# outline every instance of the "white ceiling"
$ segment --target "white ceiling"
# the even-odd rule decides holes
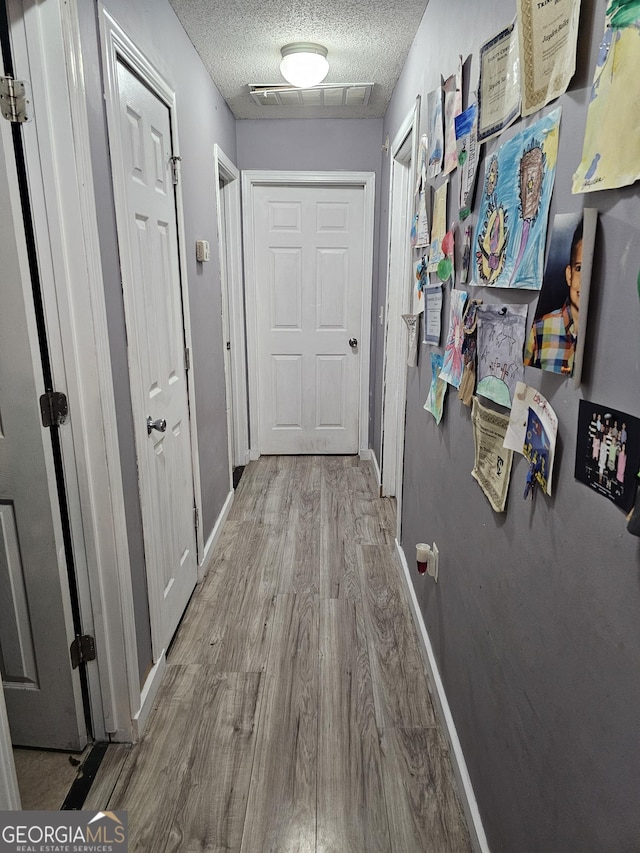
[[[383,116],[427,4],[428,0],[301,0],[293,3],[278,0],[169,0],[219,90],[237,119],[272,118],[363,118]],[[327,47],[330,70],[323,84],[375,84],[368,105],[335,107],[259,106],[249,97],[248,84],[281,85],[285,83],[279,72],[280,47],[295,40],[317,42]]]

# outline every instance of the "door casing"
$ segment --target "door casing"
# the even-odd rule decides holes
[[[240,208],[240,172],[218,144],[214,144],[214,169],[216,192],[216,208],[218,227],[218,240],[222,302],[224,342],[231,341],[230,353],[224,352],[226,377],[230,464],[230,468],[246,465],[249,460],[249,443],[246,366],[246,348],[244,318],[241,215]]]
[[[415,179],[416,145],[419,117],[419,98],[403,121],[391,145],[390,158],[389,236],[385,317],[386,327],[384,354],[381,447],[380,451],[382,496],[395,496],[397,501],[397,537],[400,542],[407,370],[406,358],[408,335],[402,314],[411,312],[411,250],[409,238],[409,229]]]
[[[247,350],[249,389],[250,452],[252,460],[260,457],[258,421],[258,375],[256,289],[255,235],[253,222],[254,188],[261,186],[286,186],[351,187],[362,188],[364,192],[364,259],[361,328],[359,338],[361,343],[359,412],[359,452],[364,457],[369,457],[369,391],[372,289],[375,188],[375,174],[366,172],[278,171],[259,171],[250,170],[242,172],[243,225],[246,292]]]
[[[42,284],[54,386],[67,392],[72,416],[62,435],[63,464],[84,630],[95,635],[100,655],[88,668],[89,693],[94,737],[99,740],[132,741],[138,734],[134,721],[141,708],[129,560],[112,379],[83,73],[77,0],[50,0],[36,5],[8,0],[14,49],[19,45],[17,64],[29,69],[37,131],[25,147],[32,193],[39,200],[33,211],[38,247],[44,258]],[[0,802],[3,808],[20,808],[7,715],[0,714]]]

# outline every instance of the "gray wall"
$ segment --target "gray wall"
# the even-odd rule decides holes
[[[471,475],[473,443],[469,412],[450,389],[441,426],[422,409],[430,383],[429,348],[421,346],[419,367],[409,369],[402,531],[402,543],[411,566],[416,541],[437,541],[441,554],[439,583],[414,575],[414,582],[463,749],[491,848],[496,851],[628,851],[640,849],[640,727],[637,710],[640,705],[640,540],[628,534],[623,512],[573,479],[578,403],[582,398],[640,416],[640,312],[636,282],[640,259],[638,186],[576,197],[570,194],[570,179],[580,159],[590,87],[607,1],[582,3],[578,71],[568,93],[559,100],[563,107],[558,168],[550,215],[595,206],[600,213],[582,388],[576,390],[571,380],[527,368],[524,381],[542,390],[559,417],[559,442],[552,499],[538,493],[533,503],[522,498],[527,465],[516,455],[506,514],[496,515]],[[472,89],[477,79],[479,45],[515,17],[513,0],[471,3],[466,0],[431,0],[385,119],[384,133],[392,137],[418,94],[424,95],[455,69],[458,55],[473,54]],[[385,157],[382,190],[380,269],[384,271],[389,164]],[[469,290],[490,303],[502,298],[535,306],[537,294]],[[491,151],[542,112],[509,129],[486,149]],[[374,409],[379,413],[381,390],[378,376]],[[378,448],[380,423],[376,421],[374,447]],[[379,275],[379,300],[386,283]]]
[[[340,170],[374,172],[376,183],[376,208],[374,228],[373,284],[379,280],[378,255],[378,244],[381,172],[382,164],[382,119],[359,119],[279,120],[261,119],[257,120],[241,120],[236,123],[238,167],[243,170],[318,170],[325,171]],[[375,388],[376,355],[381,345],[377,338],[379,327],[377,322],[378,304],[374,295],[372,302],[371,368],[372,374],[370,401],[370,442],[373,435],[374,413],[373,387]]]
[[[153,65],[170,82],[176,92],[179,140],[181,156],[181,185],[184,207],[185,243],[193,345],[192,360],[198,430],[202,500],[201,524],[206,543],[229,491],[228,456],[221,317],[221,296],[217,241],[213,147],[216,141],[230,158],[235,161],[235,120],[212,82],[167,0],[105,0],[104,6]],[[121,455],[133,583],[140,674],[143,681],[151,664],[149,617],[144,565],[144,554],[128,372],[125,328],[103,96],[103,87],[97,25],[97,2],[80,4],[83,56],[86,78],[94,178],[98,208],[101,247]],[[196,264],[194,245],[196,238],[209,240],[212,260],[206,264]]]

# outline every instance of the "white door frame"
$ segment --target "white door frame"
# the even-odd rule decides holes
[[[0,688],[0,810],[21,810],[21,802],[16,773],[4,696],[4,691]]]
[[[368,458],[370,453],[368,440],[369,428],[369,385],[373,251],[373,232],[375,201],[375,174],[367,172],[249,171],[242,172],[242,188],[246,302],[247,351],[249,386],[250,454],[252,459],[260,457],[259,436],[258,375],[256,290],[255,232],[253,219],[254,189],[261,186],[288,186],[349,187],[362,188],[364,192],[364,259],[361,328],[359,338],[361,342],[359,418],[359,453]]]
[[[10,0],[14,42],[20,40],[21,64],[29,69],[36,120],[25,147],[29,174],[47,328],[55,387],[68,395],[71,419],[61,432],[63,461],[82,618],[85,630],[93,631],[99,652],[96,663],[88,665],[89,694],[94,733],[97,739],[132,740],[132,719],[139,707],[140,693],[127,540],[104,299],[77,12],[77,0],[49,0],[23,11],[20,0]]]
[[[230,467],[246,465],[249,460],[249,443],[246,368],[246,348],[244,319],[245,313],[243,291],[241,202],[240,197],[240,172],[219,146],[214,144],[214,166],[220,273],[222,292],[223,347],[229,339],[232,347],[229,355],[224,350],[225,376],[229,441]]]
[[[382,496],[395,496],[397,501],[398,536],[400,531],[402,495],[407,369],[407,351],[408,333],[401,314],[411,312],[412,306],[410,283],[412,278],[411,261],[410,229],[416,162],[416,148],[419,120],[419,98],[404,119],[391,145],[390,162],[389,236],[385,317],[386,327],[384,357],[381,446],[380,450],[382,489]]]
[[[120,262],[123,274],[130,282],[133,277],[130,265],[129,233],[121,224],[127,221],[127,190],[121,140],[117,130],[120,101],[117,73],[117,64],[119,59],[125,62],[166,106],[169,112],[174,156],[180,158],[175,87],[163,77],[100,3],[99,12],[107,121],[118,238],[120,246]],[[188,279],[182,195],[179,182],[176,191],[176,212],[181,288],[182,319],[187,347],[192,352],[192,345],[188,290]],[[161,602],[162,591],[153,587],[154,576],[148,573],[149,599],[153,658],[154,664],[164,666],[165,645],[163,638]],[[189,413],[194,500],[200,518],[202,507],[196,417],[196,403],[193,391],[192,370],[187,372],[187,389]],[[197,526],[197,554],[202,557],[204,549],[202,525]],[[132,399],[136,418],[135,393]]]

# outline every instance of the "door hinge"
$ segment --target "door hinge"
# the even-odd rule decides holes
[[[188,347],[185,347],[184,352],[184,356],[185,370],[187,371],[189,370],[191,366],[190,361],[190,351]]]
[[[170,157],[172,171],[172,175],[173,185],[177,185],[179,180],[179,169],[178,164],[182,159],[180,156],[174,155]]]
[[[96,649],[95,638],[89,635],[76,635],[76,636],[70,647],[70,652],[72,668],[76,669],[79,665],[96,659]]]
[[[65,394],[61,392],[50,391],[41,395],[39,402],[43,427],[50,427],[62,425],[66,422],[68,415],[68,402]]]
[[[231,343],[232,342],[228,341],[226,343],[226,350],[229,351],[231,350]]]
[[[197,532],[199,525],[199,511],[196,505],[193,507],[194,521],[194,526]]]
[[[0,77],[0,109],[4,118],[13,123],[23,123],[28,121],[32,118],[31,111],[31,102],[28,91],[28,85],[25,81],[19,80],[15,80],[10,77]]]

